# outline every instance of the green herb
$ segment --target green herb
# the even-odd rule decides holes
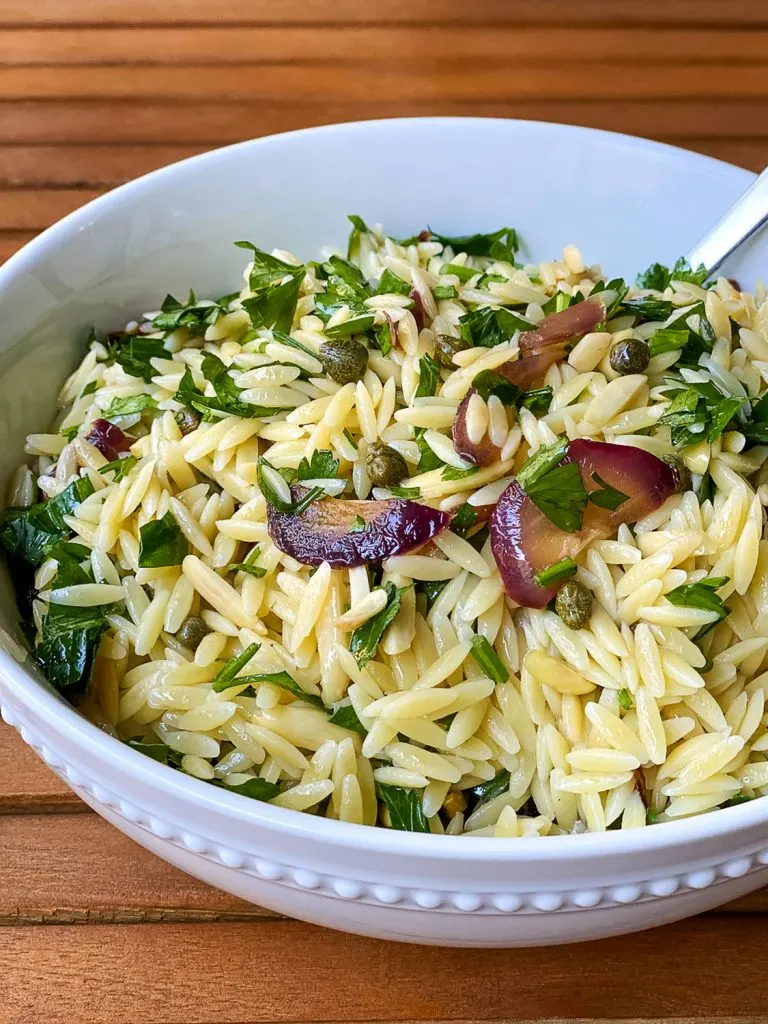
[[[466,469],[459,469],[445,464],[441,474],[441,479],[448,481],[456,481],[465,479],[474,475],[478,472],[479,467],[473,466]]]
[[[591,479],[598,485],[598,489],[590,491],[588,495],[589,501],[593,504],[601,508],[613,511],[617,509],[629,499],[629,496],[614,488],[601,478],[597,472],[592,472]]]
[[[237,246],[250,250],[253,254],[253,265],[249,280],[249,286],[254,295],[244,300],[243,305],[249,315],[254,328],[276,328],[281,331],[290,332],[302,282],[307,268],[289,264],[261,250],[247,242],[236,242]]]
[[[358,444],[351,433],[348,429],[344,427],[343,434],[346,438],[354,450],[358,450]]]
[[[151,521],[140,527],[140,542],[138,563],[140,568],[156,568],[181,564],[189,552],[189,545],[170,510],[160,519]]]
[[[441,479],[446,480],[465,480],[470,476],[474,476],[479,467],[475,466],[471,466],[467,469],[458,469],[454,466],[443,466],[440,475]]]
[[[603,281],[598,281],[590,294],[590,297],[598,295],[602,292],[610,291],[615,293],[615,297],[606,308],[603,320],[604,323],[610,320],[615,316],[620,313],[623,302],[630,287],[620,277],[607,282]]]
[[[716,613],[718,617],[715,622],[725,619],[731,610],[724,605],[721,597],[714,592],[729,582],[729,577],[707,577],[694,584],[685,584],[673,589],[665,595],[668,601],[675,606],[690,607]],[[704,626],[705,631],[712,627]]]
[[[560,463],[567,453],[569,440],[563,439],[552,444],[542,446],[526,461],[517,474],[517,481],[522,488],[527,491],[528,487],[536,483],[538,479]]]
[[[740,425],[740,430],[749,441],[762,444],[768,443],[768,391],[761,398],[752,404],[750,416],[745,424]]]
[[[411,283],[405,281],[389,269],[385,269],[380,279],[376,292],[378,294],[389,294],[410,295],[412,288]]]
[[[627,711],[631,710],[634,706],[633,698],[629,690],[625,688],[623,688],[618,691],[617,697],[619,705],[622,709]]]
[[[353,631],[349,644],[349,649],[362,669],[375,655],[383,633],[399,612],[402,595],[407,588],[397,588],[389,581],[382,586],[387,595],[387,602],[384,608],[366,622]]]
[[[249,798],[267,802],[271,800],[280,793],[280,785],[258,777],[254,777],[236,785],[229,785],[225,783],[220,783],[220,788],[233,793]]]
[[[572,296],[562,291],[556,291],[546,302],[542,303],[542,309],[545,314],[560,312],[584,300],[584,296],[579,293]]]
[[[361,334],[366,332],[373,326],[375,317],[373,313],[361,313],[331,327],[327,327],[325,331],[326,338],[333,340],[349,337],[355,334]]]
[[[129,375],[141,378],[148,383],[160,372],[150,364],[152,358],[168,359],[170,354],[166,348],[162,339],[152,338],[136,335],[125,335],[110,342],[108,349],[115,360]]]
[[[357,215],[354,214],[346,216],[352,225],[352,229],[349,236],[347,251],[348,259],[353,259],[359,257],[360,247],[360,236],[369,232],[369,228],[363,219]]]
[[[318,356],[317,352],[297,340],[290,335],[275,328],[271,328],[272,337],[275,342],[302,352],[318,361]]]
[[[466,502],[455,511],[451,520],[451,531],[461,536],[465,535],[468,529],[475,525],[478,519],[478,513],[475,507]]]
[[[168,745],[160,742],[150,742],[135,738],[126,741],[127,745],[138,752],[162,764],[169,765],[173,767],[180,767],[182,755],[177,752],[172,750]]]
[[[78,434],[80,423],[69,427],[60,429],[59,433],[66,438],[67,442],[73,441]]]
[[[365,305],[365,300],[371,296],[371,291],[359,268],[338,256],[333,256],[322,266],[327,278],[325,291],[314,295],[315,311],[325,323],[343,306],[348,306],[351,315],[350,320],[326,331],[326,336],[330,338],[346,337],[351,333],[364,333],[373,325],[374,315]]]
[[[494,369],[486,369],[475,375],[472,381],[472,386],[486,402],[491,395],[496,395],[504,405],[511,406],[515,405],[521,397],[520,388]]]
[[[202,337],[209,326],[215,324],[219,317],[227,312],[226,306],[219,303],[206,300],[198,302],[194,292],[190,291],[187,301],[184,304],[171,295],[167,295],[162,304],[160,313],[152,319],[152,325],[155,330],[162,331],[167,334],[182,327],[187,328],[191,337]]]
[[[387,315],[384,323],[374,328],[373,339],[376,346],[383,355],[387,355],[393,348],[393,335],[396,339],[396,331],[390,318]]]
[[[621,308],[621,313],[635,316],[641,322],[664,321],[671,315],[674,307],[671,302],[651,297],[624,299]]]
[[[745,398],[725,398],[717,387],[709,383],[693,383],[676,393],[659,423],[669,426],[672,443],[677,447],[686,447],[704,440],[711,444],[720,436],[731,420],[746,402]]]
[[[485,675],[497,684],[508,682],[509,674],[496,652],[486,638],[480,635],[473,635],[471,642],[471,653],[478,666]]]
[[[262,683],[268,683],[279,687],[289,692],[296,697],[314,707],[324,710],[325,706],[320,696],[308,693],[285,671],[273,673],[259,673],[251,675],[240,676],[230,681],[228,685],[248,685],[252,686]],[[213,689],[217,692],[221,689],[227,689],[226,685],[223,687],[214,685]]]
[[[460,336],[474,346],[493,347],[511,339],[517,331],[534,330],[534,325],[512,313],[503,307],[491,307],[485,306],[472,311],[459,318]]]
[[[655,356],[666,352],[678,350],[682,351],[685,347],[689,338],[689,331],[666,328],[658,331],[651,337],[648,343],[651,356]]]
[[[440,366],[430,355],[425,353],[420,357],[419,364],[419,375],[418,384],[415,393],[415,397],[430,397],[435,395],[440,381]]]
[[[417,487],[406,487],[392,486],[387,489],[395,496],[406,499],[416,500],[421,497],[421,490]]]
[[[422,806],[422,792],[417,789],[404,788],[377,784],[376,789],[378,797],[385,805],[389,813],[390,824],[393,829],[414,832],[429,832],[430,828]]]
[[[425,594],[428,610],[432,607],[435,601],[447,584],[448,581],[420,581],[417,585],[418,592]]]
[[[124,458],[118,458],[100,467],[99,472],[102,475],[107,472],[114,472],[113,482],[117,483],[130,473],[138,461],[134,455],[129,455]]]
[[[722,803],[719,807],[727,807],[736,806],[748,802],[756,798],[740,792]]]
[[[436,299],[446,299],[457,298],[458,293],[454,285],[437,285],[433,287],[432,292]]]
[[[80,398],[93,394],[97,389],[98,385],[96,381],[92,380],[84,387],[80,394]]]
[[[664,291],[669,285],[672,280],[693,283],[702,287],[709,274],[705,267],[701,265],[693,271],[685,258],[681,257],[675,263],[672,270],[658,263],[651,264],[648,269],[637,277],[636,282],[639,288],[658,291]]]
[[[473,788],[471,792],[476,799],[476,807],[481,805],[509,791],[510,775],[509,770],[503,769],[493,778]]]
[[[549,410],[553,395],[552,387],[547,386],[542,388],[529,390],[523,393],[519,398],[518,405],[528,409],[537,415],[544,414]]]
[[[424,431],[420,428],[417,432],[416,441],[418,445],[420,454],[419,461],[416,469],[417,475],[440,467],[444,465],[443,461],[433,452],[424,438]]]
[[[103,413],[105,419],[110,420],[117,417],[131,415],[142,412],[147,409],[153,409],[157,408],[157,403],[155,399],[147,394],[142,394],[121,398],[115,398],[107,409]]]
[[[480,269],[460,264],[447,263],[440,266],[440,275],[452,275],[457,277],[461,283],[465,283],[482,272]]]
[[[577,569],[577,563],[570,557],[565,557],[542,570],[535,575],[535,580],[538,586],[543,587],[549,586],[567,579],[574,575]]]
[[[255,641],[249,645],[238,655],[230,659],[217,674],[212,683],[213,692],[221,692],[235,685],[240,685],[240,681],[234,681],[238,673],[245,668],[259,650],[261,645]]]
[[[263,466],[270,464],[264,459],[260,457],[257,469],[257,480],[258,486],[266,501],[280,512],[291,515],[300,515],[313,503],[323,497],[325,493],[321,487],[313,487],[296,499],[286,502],[277,492],[269,482],[263,471]]]
[[[332,479],[337,476],[339,467],[339,460],[335,458],[330,450],[321,449],[313,452],[309,462],[305,457],[300,461],[297,471],[297,480],[301,481],[312,479]]]
[[[195,385],[191,370],[187,366],[175,397],[182,404],[209,419],[214,419],[221,415],[234,415],[243,418],[258,418],[272,416],[286,409],[277,407],[266,407],[243,402],[240,397],[241,391],[230,375],[228,367],[213,353],[204,352],[201,368],[204,378],[212,384],[216,397],[207,396]]]
[[[588,501],[578,466],[574,462],[554,467],[524,488],[527,494],[534,503],[555,526],[567,532],[576,532],[581,529],[584,511]]]
[[[65,516],[73,515],[80,503],[95,491],[87,476],[76,480],[56,496],[28,507],[12,507],[7,509],[0,519],[0,542],[10,554],[21,561],[36,565],[43,561],[51,548],[71,533],[71,529],[64,521]]]
[[[350,528],[350,532],[359,532],[363,531],[366,527],[366,520],[360,515],[356,515]]]
[[[367,731],[360,721],[354,708],[350,702],[346,701],[342,701],[333,705],[332,711],[329,718],[330,723],[338,726],[358,733],[362,735],[367,735]]]
[[[646,825],[654,825],[658,823],[659,815],[659,811],[653,808],[648,808],[646,814]]]
[[[450,246],[454,253],[464,252],[472,256],[484,257],[507,262],[514,263],[515,254],[520,247],[519,237],[515,229],[508,227],[502,227],[497,231],[485,234],[479,233],[461,236],[444,236],[431,230],[432,240],[440,243],[445,247]]]
[[[43,622],[40,642],[35,646],[34,657],[51,684],[72,703],[78,703],[87,691],[96,654],[106,625],[106,614],[115,605],[103,605],[80,608],[51,602]],[[92,578],[81,568],[79,556],[70,554],[64,547],[56,548],[55,555],[58,565],[55,583],[57,588],[90,583]]]
[[[227,567],[227,572],[236,571],[242,571],[256,578],[261,578],[267,574],[265,569],[254,564],[260,553],[260,546],[256,544],[246,558],[244,562],[234,563],[230,563]]]

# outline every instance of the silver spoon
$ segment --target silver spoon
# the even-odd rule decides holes
[[[724,216],[688,253],[687,258],[690,266],[695,268],[702,264],[710,274],[717,270],[727,258],[733,252],[768,223],[768,168],[766,168],[732,206]]]

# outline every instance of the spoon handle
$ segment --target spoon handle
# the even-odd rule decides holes
[[[737,200],[724,216],[689,252],[687,258],[691,267],[697,267],[702,264],[711,273],[715,271],[733,251],[765,225],[768,221],[768,168],[766,168],[742,195]]]

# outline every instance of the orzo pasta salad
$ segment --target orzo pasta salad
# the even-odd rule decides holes
[[[14,477],[0,536],[14,567],[33,658],[56,688],[102,729],[165,765],[243,796],[348,822],[439,834],[512,837],[637,828],[768,794],[768,550],[763,509],[768,502],[768,299],[679,262],[671,269],[655,263],[632,284],[606,276],[569,244],[560,260],[534,265],[520,260],[515,230],[448,238],[431,230],[397,241],[353,216],[349,251],[303,264],[290,253],[239,243],[248,259],[243,288],[219,299],[173,298],[105,337],[91,334],[83,362],[65,383],[54,428],[27,438],[27,460]]]

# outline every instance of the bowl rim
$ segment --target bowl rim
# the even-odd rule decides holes
[[[10,687],[14,699],[56,733],[60,733],[82,753],[86,763],[90,756],[99,757],[172,800],[187,801],[245,824],[291,835],[297,839],[312,839],[361,851],[428,857],[440,861],[484,861],[539,860],[545,862],[585,856],[593,859],[663,850],[684,843],[695,843],[768,822],[768,798],[758,798],[743,804],[645,828],[551,836],[544,843],[538,838],[505,838],[461,836],[462,842],[446,842],[442,835],[409,832],[352,824],[247,799],[155,762],[99,729],[57,694],[38,681],[2,645],[0,649],[0,674]],[[275,148],[317,135],[438,128],[458,131],[473,127],[497,127],[500,132],[530,132],[553,137],[571,136],[589,145],[597,141],[614,148],[657,153],[684,169],[694,165],[743,181],[745,188],[757,175],[733,164],[672,145],[622,133],[569,124],[525,119],[451,116],[372,119],[322,125],[240,141],[173,162],[123,184],[78,208],[37,235],[0,267],[0,303],[5,287],[35,264],[45,252],[124,199],[141,200],[142,194],[192,165],[197,167],[237,158],[242,153]]]

